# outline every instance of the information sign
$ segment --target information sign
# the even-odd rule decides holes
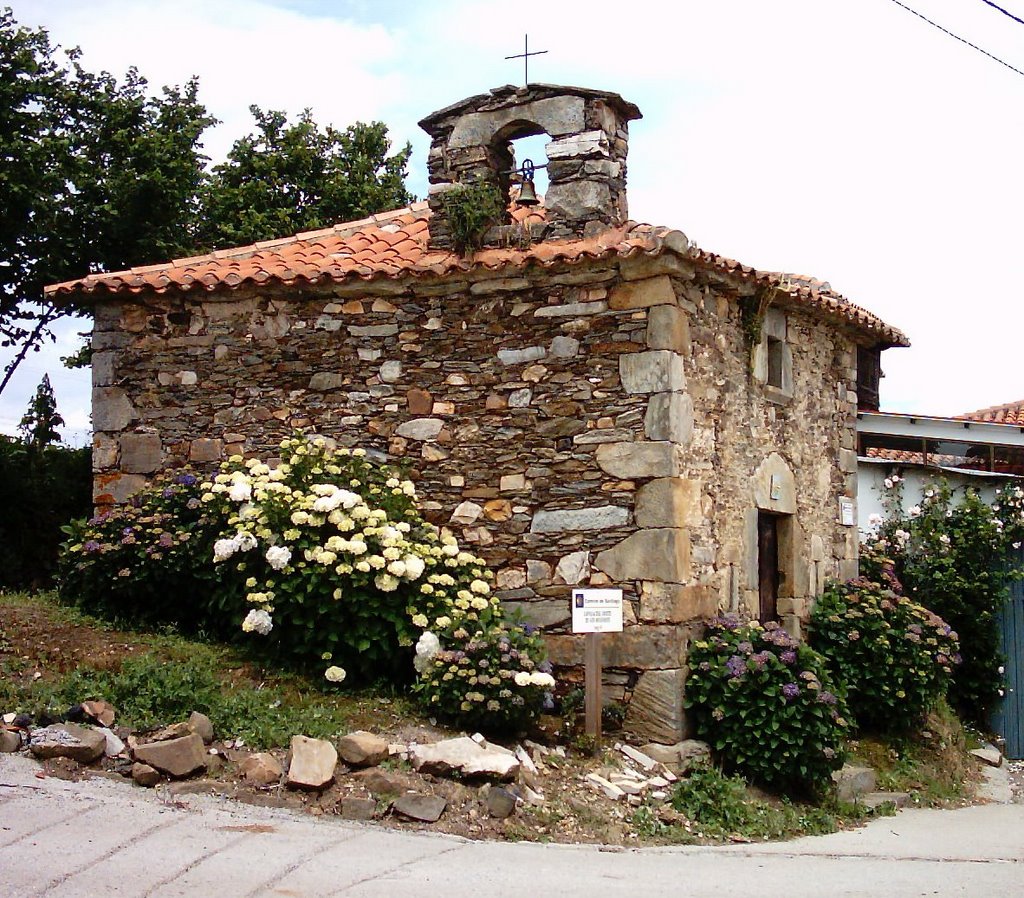
[[[621,632],[623,628],[623,594],[621,589],[574,589],[572,593],[572,629],[574,633],[590,633]]]

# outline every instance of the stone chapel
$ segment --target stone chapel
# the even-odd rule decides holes
[[[721,610],[780,620],[797,635],[827,577],[853,577],[857,567],[855,420],[858,408],[876,408],[880,350],[908,345],[904,335],[813,278],[760,271],[694,246],[680,230],[632,222],[626,210],[628,126],[641,112],[614,92],[535,84],[495,89],[435,112],[420,123],[431,137],[428,201],[330,228],[123,272],[97,274],[47,289],[51,300],[72,299],[93,309],[93,459],[96,504],[122,503],[160,469],[189,465],[210,470],[231,454],[270,456],[281,439],[299,430],[409,464],[426,515],[488,560],[504,603],[544,629],[552,660],[566,678],[580,675],[583,639],[568,632],[571,586],[621,587],[626,597],[625,631],[605,640],[606,696],[628,703],[627,727],[661,742],[687,736],[683,699],[688,642]],[[445,196],[460,185],[483,180],[511,198],[507,219],[492,226],[475,252],[455,252]],[[548,186],[542,207],[516,206],[514,139],[546,133]]]

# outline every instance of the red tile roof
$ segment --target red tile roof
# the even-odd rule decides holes
[[[957,416],[957,419],[982,422],[1024,426],[1024,399],[1014,402],[982,409]]]
[[[804,276],[760,271],[691,246],[680,231],[631,222],[589,238],[542,241],[523,248],[485,248],[467,257],[427,247],[427,223],[430,213],[424,201],[399,210],[289,237],[123,271],[96,274],[45,288],[51,299],[74,294],[129,294],[192,290],[213,291],[271,284],[304,285],[404,277],[441,277],[461,272],[575,264],[586,259],[656,255],[669,250],[686,257],[700,266],[783,290],[792,300],[868,332],[884,345],[910,345],[902,333],[833,291],[827,283]],[[543,210],[517,208],[514,216],[522,223],[543,220]]]

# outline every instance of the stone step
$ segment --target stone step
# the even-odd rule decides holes
[[[905,807],[910,800],[910,793],[898,792],[869,792],[857,797],[856,802],[872,810],[876,809],[888,803],[892,804],[898,809]]]
[[[832,778],[836,785],[839,800],[850,802],[865,794],[875,792],[877,788],[877,776],[874,768],[845,765],[841,769],[832,773]]]

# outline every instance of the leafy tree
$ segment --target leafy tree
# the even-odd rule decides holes
[[[214,247],[240,245],[327,226],[336,222],[357,219],[379,211],[401,207],[414,199],[403,186],[411,148],[409,144],[389,157],[391,146],[384,123],[356,123],[340,131],[331,126],[321,129],[306,110],[290,125],[284,112],[249,107],[257,123],[257,131],[236,141],[225,162],[214,168],[204,195],[204,220],[200,243]]]
[[[0,507],[4,510],[0,518],[0,588],[36,588],[50,584],[53,578],[63,527],[72,519],[88,515],[91,508],[91,457],[89,448],[72,449],[56,445],[61,439],[55,428],[63,424],[48,377],[44,376],[21,422],[22,439],[0,435]]]
[[[4,213],[0,218],[0,346],[14,351],[0,381],[0,394],[25,356],[52,337],[51,324],[67,315],[85,311],[64,300],[58,306],[45,300],[42,289],[47,284],[164,260],[212,248],[253,242],[364,216],[411,202],[403,183],[411,150],[409,144],[391,156],[386,126],[378,122],[320,129],[307,110],[291,125],[283,113],[252,108],[258,130],[236,142],[226,161],[208,173],[199,138],[215,122],[198,99],[198,81],[194,78],[183,87],[164,87],[159,97],[150,95],[147,82],[133,67],[121,81],[105,71],[95,75],[81,68],[78,50],[64,51],[52,44],[45,29],[19,26],[8,8],[0,10],[0,192]]]
[[[55,397],[47,373],[43,378],[20,423],[19,427],[27,444],[38,455],[46,446],[63,441],[56,428],[64,425],[64,420],[57,410]]]
[[[39,349],[55,320],[78,310],[68,303],[57,307],[44,299],[42,289],[48,283],[154,261],[182,253],[193,246],[198,192],[206,159],[199,151],[199,135],[213,122],[197,99],[198,84],[194,78],[183,88],[165,88],[161,97],[149,96],[145,79],[132,69],[121,84],[110,73],[92,74],[80,67],[78,50],[62,52],[51,43],[45,30],[18,26],[10,9],[0,10],[0,176],[6,212],[0,219],[0,345],[16,348],[0,386],[1,392],[28,351]]]

